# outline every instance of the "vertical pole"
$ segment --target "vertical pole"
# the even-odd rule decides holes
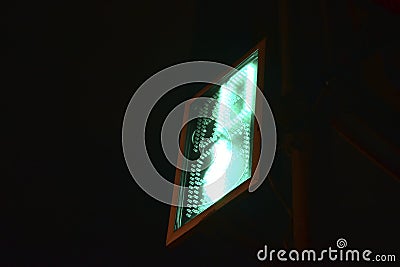
[[[294,244],[295,248],[300,249],[308,247],[309,243],[309,235],[308,220],[309,216],[307,199],[308,201],[308,181],[310,173],[310,157],[311,153],[310,149],[311,145],[311,139],[308,134],[301,134],[297,137],[302,145],[300,148],[295,148],[292,153],[292,185],[293,233]],[[280,0],[279,2],[280,20],[281,47],[282,79],[282,96],[285,96],[293,92],[291,73],[289,35],[289,0]],[[293,109],[289,112],[295,112]],[[286,108],[290,110],[290,106]]]

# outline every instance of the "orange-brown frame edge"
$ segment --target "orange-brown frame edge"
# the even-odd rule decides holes
[[[175,219],[177,210],[177,206],[171,206],[166,241],[166,246],[168,247],[178,239],[186,234],[208,216],[244,192],[249,186],[251,180],[250,178],[221,199],[175,231],[174,232]],[[243,61],[249,57],[253,53],[258,49],[258,61],[257,86],[263,93],[264,89],[265,57],[266,55],[266,39],[264,38],[254,47],[233,64],[235,68]],[[259,173],[254,173],[259,159],[261,147],[260,138],[260,132],[258,122],[255,118],[254,123],[255,129],[253,139],[252,166],[252,174],[253,179],[259,179]],[[183,148],[186,137],[186,131],[187,127],[185,126],[182,130],[180,141],[180,147]],[[174,181],[175,185],[180,185],[181,170],[177,167]],[[259,98],[256,98],[256,108],[255,108],[257,116],[261,117],[261,103]],[[193,96],[198,97],[202,95],[213,86],[213,84],[209,84]],[[188,116],[189,108],[192,101],[188,101],[185,107],[183,122],[185,122]],[[179,193],[178,191],[178,187],[175,187],[173,191],[173,203],[177,203]],[[182,157],[178,155],[178,166],[182,165]],[[228,73],[221,73],[221,74],[216,81],[224,77]]]

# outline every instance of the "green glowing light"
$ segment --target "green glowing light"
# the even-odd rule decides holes
[[[253,131],[254,126],[252,110],[255,111],[255,102],[258,62],[258,53],[256,52],[237,67],[239,71],[233,75],[229,76],[220,88],[216,87],[205,96],[217,99],[218,104],[214,106],[210,102],[196,113],[207,118],[198,119],[196,123],[189,127],[184,153],[186,157],[198,157],[198,163],[191,166],[191,172],[182,172],[181,184],[190,188],[187,202],[191,207],[178,208],[175,223],[175,230],[199,214],[251,177],[251,158]],[[210,163],[206,169],[201,170],[202,164]],[[185,201],[184,197],[180,194],[180,201]],[[218,186],[209,186],[215,183]],[[214,119],[205,119],[210,117]]]

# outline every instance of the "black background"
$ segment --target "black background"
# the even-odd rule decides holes
[[[386,254],[398,252],[399,228],[399,183],[382,171],[328,129],[326,117],[315,116],[344,110],[360,115],[391,144],[398,150],[399,136],[397,97],[388,102],[377,98],[373,89],[382,67],[374,63],[374,58],[384,59],[384,72],[398,98],[399,86],[399,15],[379,1],[325,1],[326,13],[321,11],[321,3],[309,1],[293,1],[288,4],[289,50],[282,50],[281,14],[278,1],[258,2],[221,1],[208,3],[201,1],[127,2],[95,1],[69,2],[13,1],[3,9],[2,24],[6,26],[2,97],[4,111],[2,144],[5,161],[1,222],[0,256],[1,266],[137,266],[142,265],[181,266],[248,266],[262,264],[256,260],[256,253],[265,243],[275,248],[293,246],[291,222],[283,203],[291,207],[292,195],[289,157],[285,149],[285,138],[306,131],[313,131],[320,162],[313,170],[309,187],[310,217],[310,243],[315,247],[333,246],[337,238],[345,236],[349,243],[356,247],[374,247]],[[277,197],[267,182],[252,195],[246,194],[233,201],[205,222],[187,239],[173,248],[164,248],[170,207],[151,198],[134,183],[124,162],[121,143],[121,128],[125,109],[135,91],[147,78],[166,67],[190,60],[208,60],[231,64],[267,36],[266,92],[277,120],[278,134],[278,152],[271,172],[281,196]],[[148,124],[147,142],[155,167],[166,177],[174,177],[174,167],[168,163],[160,151],[159,128],[170,109],[196,92],[202,85],[181,87],[165,97],[151,114]],[[290,55],[291,83],[297,94],[281,98],[282,74],[282,52]],[[326,87],[326,80],[333,84],[334,96],[322,104],[322,111],[312,112],[321,90]],[[389,158],[389,163],[398,168],[398,158]]]

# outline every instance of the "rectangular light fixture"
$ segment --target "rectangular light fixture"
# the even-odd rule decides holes
[[[191,103],[186,105],[185,114],[192,113],[201,117],[187,123],[182,130],[180,142],[183,155],[189,159],[198,161],[187,168],[191,171],[183,171],[177,168],[175,178],[175,183],[189,188],[187,196],[175,190],[173,194],[174,201],[178,199],[178,203],[187,203],[185,207],[171,207],[166,244],[169,245],[193,228],[207,216],[236,197],[247,189],[259,156],[260,147],[259,136],[255,126],[255,117],[252,111],[257,112],[256,85],[261,91],[263,88],[265,49],[265,39],[241,58],[234,66],[239,72],[222,74],[220,81],[223,86],[208,85],[194,97],[207,97],[214,100],[200,106]]]

